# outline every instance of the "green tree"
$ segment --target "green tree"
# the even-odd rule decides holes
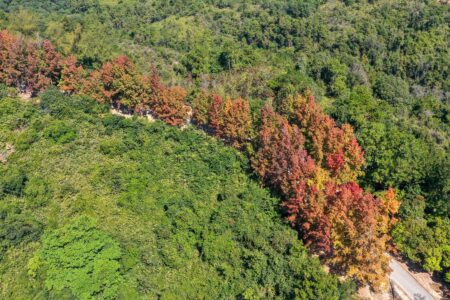
[[[115,299],[122,281],[122,276],[119,271],[121,267],[119,260],[121,256],[121,250],[117,242],[109,236],[96,228],[96,220],[82,215],[69,224],[52,232],[46,233],[42,240],[42,247],[29,262],[29,274],[36,276],[38,269],[44,268],[45,284],[50,294],[67,289],[78,299]]]

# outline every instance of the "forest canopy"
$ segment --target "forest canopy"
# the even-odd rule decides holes
[[[52,238],[81,224],[67,222],[77,215],[90,224],[87,230],[116,250],[111,257],[111,283],[119,293],[161,294],[167,288],[141,279],[153,269],[142,249],[129,258],[124,238],[118,231],[119,221],[102,223],[104,216],[96,205],[116,203],[109,211],[153,214],[139,217],[139,224],[176,226],[171,219],[183,215],[184,206],[176,208],[166,221],[152,205],[161,205],[166,215],[173,200],[166,185],[176,182],[199,187],[212,180],[214,186],[201,191],[172,190],[179,198],[208,207],[196,194],[205,195],[229,182],[210,177],[216,171],[220,179],[240,170],[233,184],[248,182],[247,192],[236,192],[232,208],[213,205],[215,211],[202,214],[188,205],[194,226],[139,240],[165,257],[162,264],[175,270],[197,255],[202,269],[190,269],[192,287],[183,282],[163,295],[169,298],[177,293],[196,298],[203,294],[199,286],[211,288],[215,296],[254,298],[269,297],[340,298],[352,289],[336,281],[325,289],[323,272],[305,274],[288,263],[271,266],[259,261],[265,277],[246,259],[255,255],[237,251],[248,238],[224,220],[217,221],[225,227],[209,234],[195,228],[223,209],[233,215],[247,200],[269,208],[271,218],[258,221],[268,240],[262,257],[281,255],[280,259],[318,262],[306,254],[308,249],[339,274],[345,274],[359,283],[370,282],[374,288],[382,286],[387,267],[383,252],[396,251],[450,282],[449,115],[450,95],[449,6],[435,1],[312,1],[169,1],[100,0],[40,1],[15,0],[0,3],[0,51],[0,94],[3,105],[0,154],[3,159],[0,199],[5,202],[4,227],[0,232],[0,267],[7,281],[9,260],[2,263],[2,257],[20,251],[23,265],[31,261],[34,281],[28,296],[44,285],[54,287],[48,292],[69,293],[72,283],[51,283],[51,257],[43,255]],[[43,167],[33,160],[44,161],[42,156],[30,156],[29,151],[41,152],[44,146],[53,163],[67,165],[66,174],[54,179],[52,170],[36,179],[26,173]],[[295,241],[295,231],[285,228],[288,222],[299,234],[306,248],[298,241],[292,246],[274,247],[271,221]],[[219,140],[216,157],[198,151],[199,136],[216,145],[205,133]],[[118,168],[106,172],[103,165],[89,168],[78,160],[94,161],[97,156]],[[12,100],[18,92],[39,97],[39,107]],[[230,263],[223,253],[208,252],[210,246],[236,251],[237,260]],[[90,173],[102,184],[89,182],[81,189],[72,186]],[[108,113],[108,106],[135,118],[120,120]],[[58,180],[71,187],[55,192],[47,180]],[[169,156],[162,174],[139,167],[139,163],[152,170]],[[158,123],[146,125],[143,116],[183,129],[170,128]],[[176,144],[164,145],[154,142],[161,134]],[[150,140],[155,157],[146,164],[147,150]],[[377,262],[366,256],[366,249],[376,249]],[[265,193],[270,205],[258,201],[259,193]],[[169,237],[177,240],[166,246],[157,243]],[[227,150],[237,156],[236,160],[222,158]],[[64,180],[75,163],[76,176]],[[216,201],[221,203],[228,197],[218,191]],[[197,171],[197,158],[208,165]],[[38,205],[42,211],[35,213],[29,204]],[[130,258],[137,269],[125,267]],[[218,278],[228,278],[226,289]],[[374,233],[370,238],[360,239],[366,232]],[[271,192],[257,187],[256,179]],[[147,198],[148,188],[157,198]],[[87,131],[94,135],[87,144]],[[203,242],[208,237],[217,241]],[[117,172],[125,178],[115,178]]]
[[[4,97],[0,102],[2,143],[14,143],[15,151],[1,167],[2,174],[10,174],[1,178],[1,288],[2,297],[11,299],[39,297],[62,298],[72,295],[82,298],[127,299],[138,296],[172,298],[177,295],[187,298],[286,298],[290,297],[340,299],[352,293],[353,285],[340,283],[336,278],[324,272],[317,258],[311,258],[293,230],[284,225],[276,209],[277,199],[272,197],[253,180],[249,178],[246,159],[241,154],[192,129],[181,131],[158,122],[152,124],[140,119],[124,119],[105,112],[105,108],[86,98],[64,96],[54,89],[41,96],[41,108]],[[67,130],[55,130],[62,127],[76,132],[71,140],[56,138],[46,134],[48,128],[66,135]]]

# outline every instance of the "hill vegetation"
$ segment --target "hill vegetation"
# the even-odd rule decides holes
[[[360,283],[370,282],[375,289],[383,284],[387,267],[383,252],[398,249],[408,258],[419,263],[428,271],[437,271],[450,282],[449,119],[449,27],[450,21],[449,6],[433,1],[202,1],[33,1],[13,0],[1,4],[0,28],[9,29],[0,33],[0,81],[6,85],[0,92],[4,98],[15,93],[9,86],[37,97],[53,84],[67,96],[53,90],[41,97],[43,114],[68,114],[49,127],[38,127],[32,134],[11,138],[10,133],[2,135],[7,161],[21,158],[20,143],[32,142],[39,136],[65,146],[77,142],[80,133],[64,119],[77,119],[80,111],[94,118],[108,118],[102,104],[138,116],[147,115],[188,130],[169,129],[182,137],[195,131],[189,123],[242,152],[240,167],[245,177],[256,175],[281,205],[272,204],[273,214],[284,217],[298,231],[306,246],[339,274],[345,274]],[[99,230],[95,220],[103,217],[98,215],[57,224],[41,237],[41,232],[50,226],[31,220],[23,235],[42,244],[31,260],[35,266],[29,272],[55,291],[59,283],[37,273],[58,257],[45,250],[62,232],[81,228],[112,249],[123,246],[122,240],[114,238],[114,230]],[[128,151],[135,146],[133,133],[126,132],[127,142],[117,144],[114,138],[100,145],[100,154],[108,156]],[[124,268],[113,266],[122,250],[111,250],[110,273],[120,272],[106,284],[123,285]],[[245,297],[287,297],[277,287],[271,292],[255,287]],[[19,167],[14,169],[17,176],[4,191],[29,182]],[[330,295],[343,296],[345,288],[336,283]],[[83,291],[69,280],[63,289]],[[74,108],[57,106],[60,101],[73,101]],[[240,287],[226,295],[243,295]],[[14,242],[5,242],[5,249],[14,249]],[[322,288],[300,296],[307,299]],[[150,178],[131,180],[138,185]],[[233,265],[230,270],[241,270],[243,265]],[[137,195],[146,187],[135,187]],[[31,116],[25,115],[22,122],[28,122]],[[390,231],[394,242],[391,248]],[[90,106],[95,112],[84,110]]]
[[[369,283],[375,288],[380,288],[387,281],[388,259],[386,255],[389,234],[399,207],[394,190],[389,190],[384,196],[376,197],[365,193],[355,181],[361,172],[364,156],[350,126],[346,124],[340,128],[315,102],[312,96],[288,98],[280,108],[282,115],[267,105],[261,110],[260,125],[254,124],[249,101],[240,98],[233,101],[228,97],[225,101],[218,95],[202,91],[194,100],[192,109],[186,101],[187,92],[181,87],[166,87],[160,80],[154,68],[150,78],[140,74],[131,60],[123,55],[91,72],[84,72],[83,67],[77,65],[73,56],[63,60],[48,41],[38,44],[21,40],[4,31],[1,35],[4,47],[3,55],[4,61],[2,74],[10,85],[34,95],[44,90],[52,83],[59,86],[64,92],[86,95],[110,106],[140,114],[146,112],[172,126],[186,126],[191,116],[194,122],[218,138],[235,147],[246,151],[256,172],[264,183],[282,197],[284,210],[293,227],[297,228],[302,237],[310,248],[328,262],[339,272],[347,275],[364,284]],[[76,136],[73,131],[62,124],[45,130],[47,136],[61,142],[72,140]]]
[[[1,167],[1,215],[0,289],[2,298],[11,299],[37,298],[50,299],[80,298],[125,299],[140,297],[170,299],[175,298],[286,298],[297,297],[301,299],[321,298],[332,299],[346,298],[352,291],[352,285],[342,284],[334,277],[325,273],[316,258],[311,258],[293,230],[282,223],[277,208],[278,201],[249,177],[246,158],[234,150],[193,129],[181,130],[158,122],[150,124],[142,119],[127,119],[109,114],[108,109],[85,97],[61,95],[57,90],[50,90],[41,96],[39,106],[4,97],[0,102],[1,144],[13,143],[15,151]]]

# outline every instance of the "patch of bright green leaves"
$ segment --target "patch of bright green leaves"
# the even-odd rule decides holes
[[[109,236],[96,228],[96,223],[94,219],[85,216],[81,216],[62,228],[46,233],[42,239],[42,247],[29,263],[29,274],[35,277],[39,269],[44,269],[45,279],[45,285],[50,292],[54,291],[61,292],[67,289],[78,299],[115,299],[122,279],[119,260],[121,256],[121,251],[118,243]]]

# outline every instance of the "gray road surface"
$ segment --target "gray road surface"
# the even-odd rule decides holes
[[[416,281],[414,277],[405,270],[398,262],[391,258],[390,265],[391,269],[393,270],[390,276],[390,280],[400,287],[407,296],[412,300],[434,300],[435,298],[423,287]]]

